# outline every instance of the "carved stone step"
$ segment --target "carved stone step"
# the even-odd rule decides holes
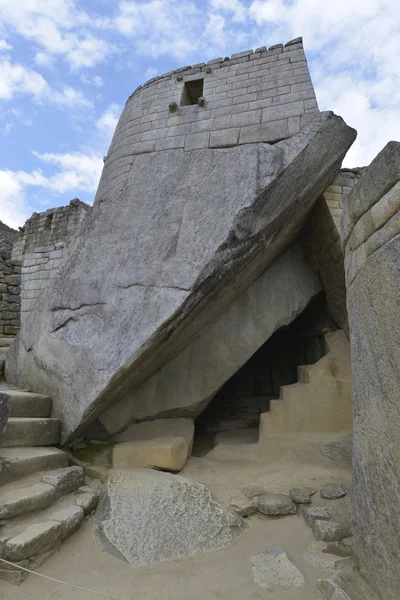
[[[28,446],[44,446],[58,444],[59,440],[60,426],[60,420],[51,418],[9,418],[5,430],[1,447]]]
[[[69,462],[67,455],[63,451],[56,448],[36,447],[16,447],[14,448],[0,448],[0,480],[2,484],[13,478],[21,477],[27,474],[39,471],[55,469],[68,466]]]

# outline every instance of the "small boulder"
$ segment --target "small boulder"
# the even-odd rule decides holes
[[[149,565],[163,561],[222,548],[234,541],[248,527],[243,519],[227,510],[214,501],[208,489],[203,485],[180,476],[149,469],[112,469],[102,491],[95,517],[94,533],[97,540],[103,549],[133,565]]]
[[[257,503],[252,500],[242,496],[234,497],[230,500],[229,508],[231,510],[242,517],[246,517],[257,512]]]
[[[309,487],[303,487],[301,488],[293,488],[290,492],[290,496],[291,500],[297,504],[311,504],[311,497],[315,494],[317,490]]]
[[[308,507],[304,506],[302,509],[302,515],[306,523],[311,528],[316,520],[331,520],[331,512],[326,507],[316,506],[312,506]]]
[[[326,483],[320,491],[321,497],[327,499],[338,499],[343,497],[347,494],[347,490],[342,483]]]
[[[312,529],[314,536],[317,541],[338,541],[351,535],[351,531],[349,527],[342,523],[338,523],[334,521],[317,519],[314,522]]]
[[[184,438],[180,437],[166,437],[147,440],[141,440],[123,443],[115,445],[113,449],[112,459],[114,468],[127,468],[131,467],[144,468],[153,468],[168,471],[177,472],[181,470],[185,464],[188,457],[188,446]]]
[[[89,492],[90,493],[82,493],[78,495],[75,501],[76,506],[81,507],[86,515],[92,513],[96,508],[99,500],[99,496],[94,490],[93,493]]]
[[[253,575],[256,582],[262,587],[272,591],[275,586],[303,588],[306,580],[300,571],[289,559],[285,551],[280,548],[276,548],[262,554],[253,555],[251,558]]]
[[[240,487],[240,490],[244,493],[246,497],[251,499],[255,497],[260,496],[266,493],[268,491],[267,490],[266,486],[261,484],[257,482],[254,482]]]
[[[257,497],[257,508],[261,513],[272,516],[283,515],[296,514],[297,510],[296,504],[292,501],[290,497],[286,495],[268,492]]]

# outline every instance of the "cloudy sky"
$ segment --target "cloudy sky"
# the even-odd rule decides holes
[[[0,220],[14,227],[21,225],[33,212],[68,203],[74,196],[91,203],[101,174],[102,162],[123,105],[134,89],[150,77],[181,66],[264,45],[270,46],[302,35],[320,108],[333,110],[359,131],[358,139],[346,158],[345,167],[367,165],[388,140],[400,138],[400,2],[396,0],[56,0],[0,0]]]

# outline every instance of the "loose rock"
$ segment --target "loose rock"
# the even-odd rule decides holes
[[[321,497],[327,499],[336,499],[344,497],[347,493],[347,490],[342,483],[326,483],[320,491]]]
[[[257,512],[257,503],[252,500],[245,497],[233,497],[230,502],[229,509],[233,511],[242,517],[246,517]]]
[[[328,508],[324,507],[316,506],[312,506],[310,507],[302,507],[302,515],[305,521],[309,527],[312,527],[316,520],[331,520],[331,513]]]
[[[256,482],[257,483],[251,483],[240,487],[240,490],[244,493],[246,497],[251,499],[255,497],[260,496],[266,493],[267,491],[266,486]]]
[[[81,507],[84,511],[85,515],[89,514],[95,510],[97,506],[99,498],[98,494],[95,492],[93,493],[83,493],[78,495],[75,502],[76,506]]]
[[[270,550],[264,554],[258,554],[251,557],[253,575],[255,580],[262,588],[271,589],[275,586],[303,588],[305,582],[305,578],[300,571],[289,559],[285,551],[280,548]]]
[[[318,491],[313,488],[307,487],[301,488],[293,488],[290,492],[290,499],[297,504],[311,504],[311,497]]]
[[[189,453],[189,448],[184,438],[180,437],[167,437],[135,441],[116,444],[113,449],[112,459],[114,468],[128,468],[132,467],[153,468],[176,472],[180,471],[185,464]]]
[[[315,539],[319,541],[338,541],[350,536],[351,532],[349,528],[345,524],[339,523],[333,521],[317,519],[314,522],[312,529]]]
[[[259,511],[264,514],[273,516],[280,515],[296,514],[297,510],[296,504],[293,502],[289,496],[282,494],[277,494],[269,492],[257,497],[257,506]]]

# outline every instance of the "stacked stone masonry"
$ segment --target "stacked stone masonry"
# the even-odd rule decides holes
[[[274,143],[298,133],[319,111],[300,37],[286,44],[238,53],[229,58],[220,58],[196,65],[184,67],[150,80],[136,90],[128,100],[118,125],[106,161],[108,181],[107,185],[110,190],[124,181],[135,155],[163,150],[180,149],[187,151],[205,148],[225,148],[247,143],[262,142]],[[203,95],[196,104],[181,106],[182,99],[186,82],[203,80]],[[110,169],[111,163],[115,163],[115,169]]]
[[[360,171],[343,169],[316,203],[310,216],[309,226],[306,231],[308,254],[314,269],[320,276],[325,290],[330,311],[339,326],[348,334],[348,327],[346,303],[346,294],[343,252],[340,239],[340,220],[343,207],[348,195],[360,176]]]
[[[0,244],[0,335],[13,336],[18,333],[20,326],[21,283],[21,262],[16,260],[11,260],[11,251],[8,244]]]
[[[90,206],[77,199],[73,199],[68,206],[51,209],[39,214],[35,212],[20,230],[18,237],[13,249],[12,256],[13,262],[17,261],[22,266],[21,275],[21,323],[23,324],[30,313],[37,300],[47,286],[50,279],[57,274],[68,253],[70,242],[77,232],[88,213]]]

